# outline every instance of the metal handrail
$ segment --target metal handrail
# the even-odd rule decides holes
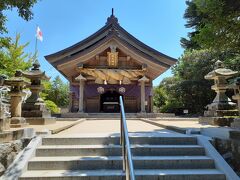
[[[132,154],[131,152],[129,139],[127,126],[124,107],[122,96],[119,97],[120,101],[120,105],[121,123],[121,130],[120,143],[122,146],[123,165],[123,170],[126,174],[126,180],[135,180],[135,176],[133,163],[132,158]]]

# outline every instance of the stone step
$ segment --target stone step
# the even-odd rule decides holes
[[[36,151],[36,156],[121,156],[122,150],[121,146],[119,145],[59,145],[55,146],[51,145],[53,146],[40,146]],[[133,156],[194,156],[205,155],[205,151],[203,147],[198,145],[132,145],[131,147]]]
[[[76,170],[48,170],[44,171],[27,171],[18,179],[23,180],[54,180],[58,179],[71,180],[125,180],[124,173],[120,170],[90,170],[86,171]],[[217,170],[211,169],[194,169],[190,170],[186,169],[176,170],[178,169],[166,170],[160,170],[154,169],[156,170],[135,170],[136,180],[143,180],[148,179],[155,180],[159,179],[170,180],[207,180],[226,180],[225,175],[221,172]]]
[[[43,138],[42,143],[44,145],[92,145],[105,144],[103,145],[112,144],[119,144],[120,140],[119,137],[80,137],[82,138],[76,137],[45,137],[47,138]],[[153,144],[158,145],[156,144],[163,145],[181,145],[179,144],[186,145],[196,145],[197,141],[196,137],[184,136],[186,137],[176,137],[172,136],[166,137],[168,136],[164,137],[130,137],[130,143],[133,144]]]
[[[83,157],[76,156],[68,157],[61,157],[37,157],[30,160],[28,166],[28,170],[62,170],[66,169],[71,170],[87,170],[108,169],[122,169],[122,157],[118,156],[113,156]],[[211,158],[204,156],[177,156],[173,157],[169,156],[142,156],[144,157],[133,156],[134,168],[137,169],[211,169],[215,168],[214,162]]]

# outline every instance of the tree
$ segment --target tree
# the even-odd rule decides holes
[[[199,28],[204,25],[203,24],[202,20],[204,15],[200,12],[198,12],[197,7],[197,5],[193,2],[195,1],[186,1],[187,7],[187,8],[185,11],[184,17],[187,21],[187,23],[185,25],[186,28],[192,28],[196,31],[190,32],[188,34],[188,39],[186,38],[181,38],[180,42],[181,42],[182,47],[185,49],[199,49],[200,47],[198,43],[193,40],[194,36],[199,33]]]
[[[49,100],[54,102],[57,106],[62,107],[66,107],[69,103],[69,87],[68,83],[64,83],[58,75],[53,81],[49,82],[50,81],[44,82],[44,88],[42,96],[43,96],[45,100]]]
[[[53,101],[49,100],[46,100],[44,101],[47,108],[48,109],[52,112],[50,113],[60,113],[60,109]]]
[[[218,53],[211,50],[187,50],[179,59],[178,63],[173,67],[173,71],[174,75],[178,80],[176,84],[176,88],[178,92],[177,98],[183,104],[184,108],[189,109],[191,113],[199,113],[203,112],[205,106],[212,101],[214,97],[214,93],[211,89],[212,81],[205,80],[204,76],[208,73],[213,70],[216,59],[221,59]]]
[[[182,38],[181,42],[183,47],[187,49],[198,49],[202,48],[206,49],[210,48],[214,50],[219,52],[226,51],[239,55],[240,53],[240,36],[239,32],[240,26],[240,1],[232,0],[192,0],[186,2],[187,8],[185,12],[184,17],[187,21],[186,28],[192,28],[193,32],[189,33],[188,36],[189,40]]]
[[[187,20],[185,26],[192,29],[187,38],[181,38],[181,46],[186,49],[183,54],[179,59],[178,63],[172,68],[174,77],[165,80],[161,83],[156,92],[155,105],[162,105],[161,110],[165,112],[172,112],[177,108],[185,108],[190,110],[190,113],[199,113],[203,112],[205,106],[213,100],[215,93],[210,89],[213,82],[205,80],[204,76],[208,73],[213,70],[215,61],[219,59],[229,68],[240,71],[240,35],[239,31],[240,27],[240,1],[232,0],[186,0],[187,8],[183,17]]]
[[[174,76],[170,78],[166,78],[161,82],[159,86],[160,90],[154,92],[158,93],[155,98],[162,99],[157,97],[164,97],[164,102],[158,101],[158,103],[162,112],[176,112],[183,109],[188,109],[190,114],[198,114],[202,113],[206,105],[210,103],[213,99],[215,94],[211,89],[212,82],[204,79],[204,77],[208,72],[212,71],[215,62],[214,58],[218,58],[217,53],[215,53],[210,50],[188,50],[179,58],[178,62],[172,69]],[[154,105],[157,105],[156,101]]]
[[[153,102],[155,107],[159,108],[166,104],[165,101],[166,103],[166,97],[165,97],[166,95],[164,91],[164,88],[162,88],[161,83],[158,87],[154,87],[154,93]]]
[[[186,0],[187,7],[185,11],[184,17],[188,22],[184,25],[189,28],[193,31],[188,34],[188,38],[181,38],[181,45],[186,49],[188,54],[192,50],[198,50],[207,49],[208,51],[212,51],[215,56],[214,59],[220,58],[228,67],[234,70],[240,71],[240,35],[239,31],[240,27],[240,1],[232,0]]]
[[[181,44],[185,49],[184,53],[179,59],[178,63],[172,68],[175,82],[167,82],[167,84],[171,84],[171,88],[165,90],[166,94],[166,98],[164,104],[161,109],[164,111],[168,111],[177,108],[175,103],[177,102],[179,107],[189,109],[191,113],[198,113],[203,112],[205,106],[213,100],[215,93],[210,89],[213,82],[205,80],[204,77],[207,73],[213,70],[215,61],[219,59],[229,68],[239,71],[240,69],[240,36],[239,32],[240,26],[240,1],[230,0],[189,0],[186,2],[187,8],[183,17],[188,21],[185,26],[192,29],[192,32],[188,33],[188,38],[181,38]]]
[[[24,52],[25,48],[27,47],[29,43],[22,44],[19,44],[20,38],[20,34],[17,34],[15,40],[11,41],[9,44],[9,46],[4,48],[0,50],[0,60],[1,58],[0,65],[0,74],[4,74],[10,77],[14,76],[16,70],[23,70],[23,71],[28,69],[31,67],[33,59],[33,56],[30,54]]]
[[[24,19],[24,20],[28,21],[32,19],[33,18],[33,14],[31,10],[31,9],[38,0],[23,0],[25,1],[17,0],[4,0],[0,1],[0,34],[6,33],[8,32],[6,27],[5,25],[7,21],[7,18],[5,14],[4,16],[4,11],[9,10],[13,10],[11,9],[16,8],[18,12],[18,15]]]
[[[0,35],[4,35],[3,34],[8,32],[7,27],[6,29],[7,16],[3,13],[7,10],[11,10],[14,8],[16,8],[18,12],[18,15],[27,21],[31,20],[33,18],[33,14],[31,9],[38,0],[1,0],[0,3]],[[4,36],[0,37],[0,50],[4,47],[9,47],[11,39],[10,37],[2,37]]]
[[[158,108],[162,112],[171,113],[175,113],[177,109],[183,106],[179,100],[178,97],[176,85],[177,80],[176,77],[168,77],[163,79],[159,86],[155,88],[154,93],[154,106]]]

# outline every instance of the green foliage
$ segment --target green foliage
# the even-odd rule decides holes
[[[175,95],[179,102],[181,102],[183,108],[188,109],[192,113],[199,113],[203,112],[205,106],[211,102],[214,97],[214,93],[211,89],[212,81],[205,80],[204,76],[208,73],[213,70],[215,61],[215,57],[216,59],[221,58],[219,54],[210,50],[188,50],[190,51],[185,51],[184,55],[180,58],[178,62],[173,68],[173,72],[178,81],[175,82],[176,95]]]
[[[183,47],[187,49],[211,48],[217,51],[228,51],[239,54],[240,52],[240,38],[239,34],[240,24],[240,1],[232,0],[192,0],[186,2],[187,8],[185,12],[184,17],[187,21],[186,27],[194,29],[193,32],[189,33],[188,36],[189,40],[182,38],[181,42]]]
[[[154,95],[153,100],[154,106],[159,108],[164,105],[165,105],[166,97],[165,98],[166,94],[164,90],[164,88],[158,87],[154,87]]]
[[[181,42],[183,47],[186,49],[178,63],[173,69],[174,74],[179,80],[180,92],[179,100],[183,102],[186,107],[187,99],[189,99],[189,106],[192,105],[194,111],[199,110],[212,101],[213,97],[215,94],[211,89],[211,82],[205,80],[204,75],[213,70],[213,63],[219,59],[224,62],[225,65],[233,70],[240,71],[240,40],[239,36],[240,22],[240,1],[230,0],[190,0],[186,2],[187,4],[187,8],[183,17],[188,21],[185,26],[194,30],[188,34],[189,40],[182,38]],[[181,96],[186,93],[191,94],[188,98]]]
[[[37,3],[38,0],[1,0],[0,3],[0,35],[4,35],[4,33],[8,33],[8,31],[6,27],[7,20],[8,20],[6,15],[4,13],[8,10],[12,11],[11,10],[15,9],[18,11],[18,15],[27,21],[31,20],[33,18],[33,14],[31,9],[35,3]],[[0,37],[0,50],[2,50],[4,48],[8,48],[10,45],[11,38],[9,37],[2,37],[4,36]],[[2,58],[1,52],[0,51],[0,61]],[[1,69],[1,65],[0,67]]]
[[[7,21],[7,18],[5,14],[4,16],[4,11],[8,10],[12,10],[12,9],[16,8],[18,12],[18,15],[24,19],[24,20],[28,21],[32,19],[33,15],[31,9],[36,2],[37,4],[37,0],[1,0],[0,3],[0,34],[7,33],[7,29],[5,25]]]
[[[160,108],[160,112],[165,113],[176,113],[179,108],[181,108],[181,104],[177,101],[168,101],[166,104],[161,107]]]
[[[15,40],[10,42],[9,43],[8,47],[6,47],[2,49],[0,49],[0,74],[4,74],[10,77],[14,76],[16,70],[26,70],[31,67],[33,59],[33,58],[34,57],[29,54],[24,52],[24,51],[26,47],[30,43],[26,43],[22,45],[20,43],[19,45],[20,38],[20,34],[17,34]]]
[[[174,83],[178,80],[174,77],[170,77],[163,79],[159,86],[154,88],[154,106],[158,108],[162,112],[170,113],[174,113],[176,109],[177,109],[183,106],[182,105],[180,101],[178,101],[176,97],[177,97],[176,84]]]
[[[10,44],[11,38],[7,37],[0,37],[0,50],[3,50],[1,49],[5,47],[8,48]]]
[[[216,60],[215,58],[219,59],[219,55],[210,50],[188,50],[190,51],[185,51],[185,52],[179,59],[178,63],[172,68],[173,72],[174,75],[178,78],[184,80],[190,80],[197,81],[202,80],[200,81],[205,81],[204,76],[209,72],[213,70],[214,66],[213,66]]]
[[[174,76],[169,80],[164,80],[155,91],[156,95],[154,104],[156,106],[160,106],[161,111],[166,112],[174,112],[177,108],[188,109],[190,113],[196,114],[203,112],[205,106],[213,100],[215,93],[210,89],[213,82],[205,80],[204,76],[214,69],[213,64],[218,59],[224,62],[225,65],[233,70],[240,71],[240,38],[239,34],[240,24],[240,1],[232,0],[186,0],[187,7],[184,16],[187,22],[185,25],[187,28],[191,28],[192,32],[188,33],[188,38],[181,38],[181,44],[184,49],[185,47],[185,52],[179,59],[178,63],[172,68]]]
[[[204,109],[204,107],[212,101],[214,97],[214,93],[211,89],[212,82],[204,79],[204,76],[213,69],[213,65],[215,62],[214,57],[218,57],[218,54],[213,52],[209,50],[193,50],[189,51],[186,51],[179,60],[177,64],[172,68],[174,77],[168,78],[163,80],[159,86],[160,90],[155,92],[165,92],[160,94],[165,98],[164,101],[158,104],[155,101],[155,106],[159,106],[162,112],[175,112],[179,109],[188,109],[189,113],[193,114],[202,113]],[[157,97],[160,95],[154,95]]]
[[[68,83],[64,83],[60,78],[58,75],[53,81],[47,81],[43,82],[44,88],[44,89],[41,95],[43,99],[53,101],[57,106],[62,107],[66,107],[69,103],[69,87]]]
[[[46,106],[51,112],[52,113],[60,113],[60,109],[58,107],[54,102],[49,100],[45,100],[44,103],[45,101]]]

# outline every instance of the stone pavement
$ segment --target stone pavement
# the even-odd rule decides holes
[[[215,128],[219,126],[215,126],[206,124],[201,124],[199,123],[197,118],[172,118],[166,119],[168,118],[160,119],[154,118],[156,119],[150,118],[151,119],[146,118],[142,118],[143,121],[147,121],[156,123],[156,125],[162,125],[163,129],[164,128],[168,126],[179,128],[184,130],[191,129],[200,130],[202,128]]]
[[[78,136],[78,135],[82,136],[85,134],[113,134],[120,133],[120,120],[116,119],[112,120],[87,120],[81,123],[63,131],[62,131],[54,136],[74,136],[74,135]],[[153,133],[170,134],[174,133],[175,135],[175,132],[147,123],[144,122],[140,120],[127,120],[127,124],[129,132],[135,133],[139,133],[141,132],[145,133],[149,132]]]

